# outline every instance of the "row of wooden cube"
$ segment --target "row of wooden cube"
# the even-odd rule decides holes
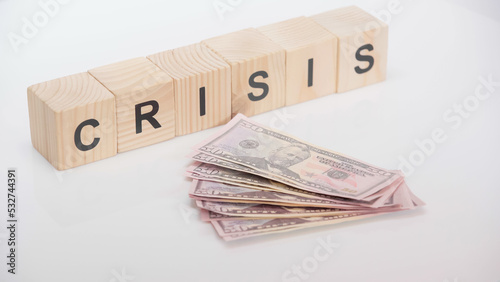
[[[387,25],[355,6],[334,10],[310,17],[301,17],[255,29],[248,29],[205,40],[200,43],[140,58],[133,59],[93,69],[89,71],[34,85],[28,88],[31,135],[33,145],[56,169],[67,169],[115,155],[122,152],[160,142],[171,138],[223,124],[236,114],[241,113],[250,116],[284,106],[298,103],[337,92],[342,92],[380,81],[385,79],[387,55]]]

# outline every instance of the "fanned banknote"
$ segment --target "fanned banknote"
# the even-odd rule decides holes
[[[203,210],[202,219],[208,221],[218,219],[246,219],[250,218],[254,219],[261,218],[281,218],[304,217],[330,216],[346,214],[346,213],[361,212],[369,213],[373,211],[368,208],[353,209],[345,210],[347,209],[311,207],[305,207],[283,206],[254,203],[215,202],[200,200],[196,201],[197,206]],[[399,206],[391,208],[382,208],[377,210],[377,212],[388,212],[400,210]]]
[[[379,191],[402,176],[399,172],[381,168],[342,154],[315,146],[296,138],[265,127],[239,114],[228,123],[223,129],[214,136],[193,148],[210,156],[250,168],[257,175],[273,179],[307,191],[328,195],[360,200]]]
[[[212,223],[220,237],[227,241],[267,234],[285,232],[310,227],[340,223],[423,206],[424,202],[414,195],[408,187],[401,172],[378,167],[345,155],[313,145],[284,133],[263,126],[242,115],[238,115],[216,134],[194,147],[194,151],[189,155],[194,161],[186,170],[186,175],[193,179],[189,193],[201,210],[201,219]]]

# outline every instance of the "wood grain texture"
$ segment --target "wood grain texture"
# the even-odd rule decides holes
[[[337,38],[311,19],[304,17],[300,17],[281,22],[257,28],[258,32],[259,31],[286,50],[286,105],[291,105],[327,95],[336,92],[337,68]],[[311,60],[311,70],[310,67],[309,60]]]
[[[227,62],[231,65],[232,81],[231,111],[233,116],[240,113],[250,116],[275,109],[285,105],[285,50],[277,44],[253,28],[239,31],[202,41],[207,46],[222,57]],[[265,93],[263,89],[251,87],[249,81],[250,78],[255,72],[265,71],[269,77],[257,76],[254,81],[260,83],[266,83],[269,89],[267,95],[262,95]],[[257,101],[253,101],[248,98],[250,93],[257,97],[264,97]]]
[[[231,117],[231,70],[229,65],[220,57],[204,45],[199,43],[147,56],[149,59],[172,77],[174,81],[174,85],[176,112],[176,135],[183,135],[220,125],[227,123]],[[203,91],[204,99],[200,99],[200,91]]]
[[[356,6],[351,6],[322,13],[311,17],[315,21],[324,27],[338,38],[338,75],[337,92],[342,92],[361,87],[385,80],[386,76],[388,37],[388,25]],[[360,60],[356,59],[356,55],[360,47],[369,45],[373,46],[373,51],[365,48],[359,52],[358,56],[371,56],[373,59],[373,65],[369,69],[370,63],[364,59]],[[362,70],[370,69],[362,73],[356,73],[356,67]]]
[[[123,152],[161,142],[175,137],[175,112],[173,82],[171,78],[163,71],[146,58],[136,58],[89,70],[89,73],[93,76],[109,90],[115,95],[116,101],[117,125],[118,152]],[[157,121],[158,125],[152,123],[147,120],[141,120],[140,129],[139,133],[136,124],[136,105],[146,102],[151,103],[157,103],[158,107],[158,112],[152,117]],[[140,108],[139,114],[147,114],[153,110],[153,105],[145,105]]]
[[[71,168],[116,155],[117,151],[117,146],[115,112],[115,98],[108,90],[87,73],[80,73],[30,86],[28,90],[28,103],[30,118],[31,137],[33,145],[56,169],[61,170]],[[80,123],[93,118],[98,121],[99,125],[95,127],[89,125],[83,127],[80,134],[82,143],[86,145],[92,144],[99,137],[97,145],[92,149],[84,151],[77,149],[75,142],[75,132]]]

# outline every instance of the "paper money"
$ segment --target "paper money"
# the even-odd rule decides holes
[[[340,215],[320,217],[287,218],[261,219],[216,221],[210,221],[216,230],[220,237],[227,241],[244,238],[252,236],[279,232],[282,231],[288,231],[311,227],[315,227],[325,225],[330,225],[353,220],[357,220],[382,214],[384,213],[374,213],[370,214],[356,213],[349,213]]]
[[[313,217],[322,216],[331,216],[357,212],[368,213],[374,212],[373,209],[365,208],[351,210],[331,208],[309,207],[300,207],[282,206],[253,203],[216,202],[209,201],[197,200],[196,205],[204,211],[204,213],[201,218],[206,220],[229,219],[245,219],[250,218],[254,219],[275,218]],[[395,207],[391,208],[385,208],[377,209],[376,212],[387,212],[396,211],[400,209],[399,207]]]
[[[276,180],[307,191],[328,195],[360,200],[379,191],[402,176],[398,172],[377,167],[342,154],[315,146],[296,138],[262,126],[239,114],[228,123],[218,134],[196,146],[194,149],[207,155],[246,167],[251,168],[254,174],[269,178],[271,176]]]
[[[219,182],[257,189],[275,191],[310,198],[321,199],[335,201],[340,203],[355,204],[369,206],[373,205],[365,201],[360,201],[315,193],[292,187],[263,177],[240,171],[232,170],[228,168],[206,163],[195,162],[187,168],[188,176],[197,179]],[[372,199],[376,199],[379,197],[375,197]]]
[[[197,161],[188,167],[187,171],[193,173],[186,175],[196,179],[215,181],[219,181],[230,184],[235,184],[252,188],[253,183],[260,189],[271,188],[285,193],[298,194],[305,197],[324,198],[344,202],[354,203],[371,207],[380,207],[391,194],[395,185],[398,186],[403,177],[397,179],[393,182],[378,192],[371,195],[362,200],[347,199],[340,197],[320,194],[289,186],[255,174],[258,172],[250,168],[236,164],[207,155],[203,153],[196,152],[188,156]],[[262,181],[255,181],[258,179],[266,179],[269,185],[263,184]],[[269,175],[265,177],[273,177]]]
[[[334,224],[352,220],[357,220],[398,211],[411,209],[424,205],[424,202],[414,195],[408,187],[401,172],[384,169],[336,152],[318,147],[286,134],[264,127],[241,115],[237,116],[216,134],[193,148],[194,152],[189,155],[194,161],[186,170],[186,175],[192,179],[189,195],[201,210],[201,219],[211,223],[220,237],[227,241],[267,234],[286,232],[304,228]]]
[[[213,165],[201,163],[194,163],[187,168],[188,176],[194,179],[205,180],[212,182],[219,182],[233,186],[268,191],[272,191],[308,198],[326,200],[333,203],[344,205],[351,205],[375,208],[393,205],[388,200],[393,194],[397,187],[404,184],[402,179],[399,179],[377,193],[378,195],[372,195],[373,200],[368,202],[342,198],[314,193],[291,187],[283,184],[265,180],[261,177],[238,171],[233,171],[226,168],[220,167]]]
[[[221,183],[201,180],[193,180],[191,188],[189,192],[190,197],[199,200],[216,201],[225,202],[223,201],[236,202],[253,202],[292,206],[310,206],[315,207],[338,208],[352,209],[357,208],[349,205],[338,204],[334,201],[318,199],[314,199],[272,191],[265,191],[253,189]]]

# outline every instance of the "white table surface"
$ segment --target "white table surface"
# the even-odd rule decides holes
[[[471,103],[482,78],[500,82],[500,5],[491,1],[401,1],[386,20],[390,22],[388,74],[385,82],[344,93],[330,96],[255,116],[254,120],[283,130],[311,142],[387,168],[397,168],[402,161],[418,155],[416,142],[431,138],[433,131],[441,129],[447,137],[407,176],[409,187],[428,204],[424,208],[343,224],[230,242],[221,241],[209,224],[201,222],[188,194],[189,181],[182,173],[190,161],[184,157],[196,143],[214,133],[216,128],[195,133],[63,172],[56,171],[32,146],[30,141],[26,89],[30,85],[118,61],[182,46],[240,29],[259,26],[303,15],[309,15],[352,4],[387,15],[391,1],[212,1],[161,1],[157,0],[69,1],[15,53],[8,34],[21,32],[24,17],[30,19],[41,10],[36,1],[2,0],[0,4],[0,146],[1,150],[0,231],[0,281],[365,281],[500,281],[500,185],[497,178],[500,174],[500,84],[491,88],[491,95],[461,117],[453,111],[453,104]],[[16,276],[6,273],[7,238],[6,221],[6,173],[11,166],[18,170],[18,247]],[[314,254],[321,240],[330,240],[336,247],[321,261]],[[221,2],[235,6],[219,17],[213,5]],[[302,278],[288,272],[304,264],[309,271]]]

